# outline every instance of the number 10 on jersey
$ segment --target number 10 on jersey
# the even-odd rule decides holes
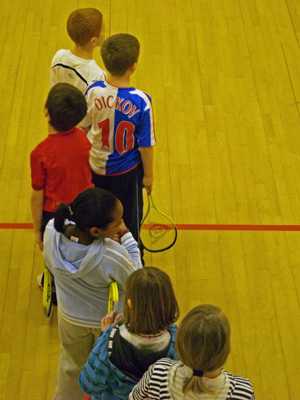
[[[135,125],[128,121],[120,121],[115,129],[114,136],[113,144],[114,150],[120,154],[126,153],[134,148],[135,140],[134,134],[135,130]],[[101,131],[101,145],[103,150],[107,150],[110,149],[110,121],[108,118],[99,122],[98,121],[98,126]]]

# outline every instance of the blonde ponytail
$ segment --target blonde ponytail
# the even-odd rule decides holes
[[[176,345],[178,354],[183,364],[193,370],[193,375],[185,380],[183,387],[183,393],[194,392],[195,394],[208,393],[215,393],[212,389],[208,388],[203,378],[206,372],[211,372],[220,369],[224,364],[230,352],[230,328],[229,323],[225,315],[218,307],[211,305],[200,305],[191,310],[182,321],[177,333]]]
[[[182,389],[184,394],[186,394],[189,392],[193,392],[198,394],[205,393],[209,393],[211,392],[204,383],[202,377],[200,377],[192,375],[192,376],[185,381]]]

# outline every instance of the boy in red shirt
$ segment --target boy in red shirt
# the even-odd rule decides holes
[[[71,203],[76,196],[85,189],[93,187],[89,162],[89,156],[90,144],[83,131],[75,126],[86,116],[87,108],[86,101],[81,91],[68,83],[58,83],[50,90],[45,107],[45,113],[48,120],[48,137],[35,147],[31,154],[31,180],[32,184],[31,207],[35,235],[37,243],[42,250],[42,238],[45,227],[60,203]]]

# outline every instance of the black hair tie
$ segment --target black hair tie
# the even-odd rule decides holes
[[[193,369],[193,376],[202,377],[204,375],[204,371],[200,369]]]

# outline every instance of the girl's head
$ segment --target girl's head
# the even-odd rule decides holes
[[[159,269],[154,267],[146,267],[136,271],[129,276],[126,283],[125,293],[124,316],[126,326],[131,333],[140,334],[155,334],[160,332],[176,321],[179,315],[179,310],[172,284],[168,275]]]
[[[122,223],[123,213],[123,207],[120,201],[111,193],[105,190],[98,188],[92,188],[84,191],[79,194],[72,203],[68,205],[64,204],[60,205],[55,213],[54,224],[56,230],[63,233],[64,231],[66,219],[73,221],[78,229],[83,232],[88,233],[91,237],[96,238],[107,236],[111,236],[118,231]]]
[[[208,391],[205,386],[201,375],[220,369],[224,364],[230,352],[230,326],[227,318],[219,308],[213,305],[199,305],[191,310],[183,319],[178,330],[176,342],[178,354],[182,362],[193,370],[193,376],[186,381],[183,389],[184,393],[191,391],[196,393],[200,393]]]

